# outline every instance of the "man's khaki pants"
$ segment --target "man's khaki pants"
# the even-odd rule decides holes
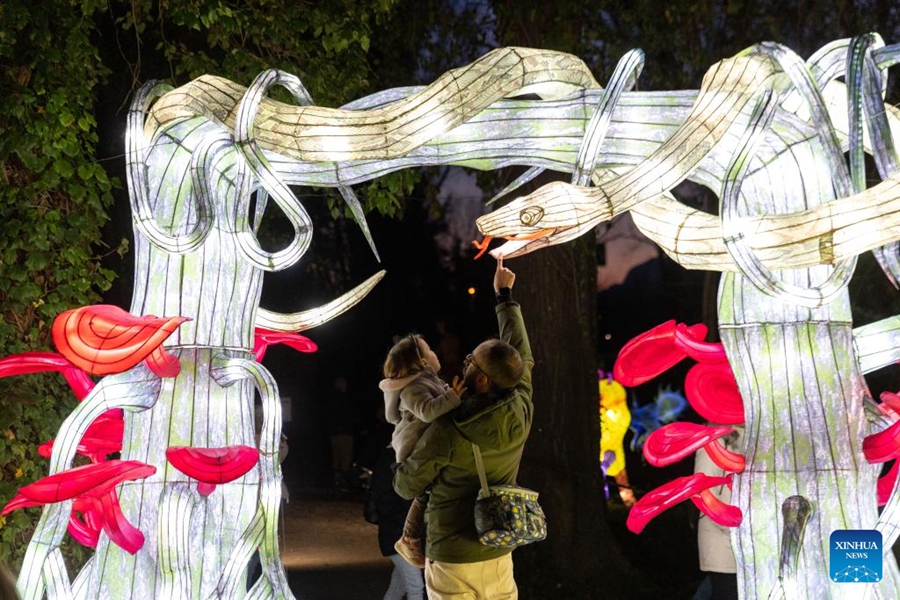
[[[475,563],[451,563],[426,560],[425,576],[427,595],[430,600],[517,600],[518,593],[513,574],[512,553],[499,558]]]

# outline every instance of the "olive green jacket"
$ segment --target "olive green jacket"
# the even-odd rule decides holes
[[[534,362],[519,304],[509,301],[496,306],[500,337],[518,350],[524,363],[523,377],[516,387],[503,394],[481,394],[464,397],[459,408],[438,418],[425,432],[406,461],[400,464],[394,478],[394,487],[400,496],[411,499],[431,490],[425,517],[427,529],[426,556],[433,560],[452,563],[471,563],[494,559],[509,553],[512,549],[498,549],[479,544],[474,523],[474,504],[480,487],[472,446],[473,442],[479,445],[483,457],[488,483],[493,484],[515,484],[523,451],[533,421],[532,382],[531,372]]]

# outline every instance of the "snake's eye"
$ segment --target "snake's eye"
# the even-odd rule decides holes
[[[542,208],[538,207],[529,207],[522,210],[519,216],[520,221],[523,225],[532,226],[538,223],[544,217],[544,212]]]

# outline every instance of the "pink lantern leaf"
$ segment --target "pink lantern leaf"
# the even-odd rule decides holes
[[[19,493],[7,503],[0,512],[0,516],[4,516],[17,509],[37,506],[41,506],[45,503],[31,499]]]
[[[85,436],[87,436],[121,442],[123,437],[124,427],[124,419],[122,411],[111,410],[102,414],[93,421],[86,431]]]
[[[148,366],[154,373],[160,377],[176,377],[180,372],[180,362],[175,356],[165,351],[162,344],[153,350],[146,358],[146,362]]]
[[[736,473],[740,473],[744,471],[746,464],[746,459],[744,455],[729,450],[722,445],[717,439],[704,447],[706,451],[712,461],[723,470]]]
[[[83,545],[95,548],[99,540],[99,536],[103,526],[103,516],[101,512],[101,503],[95,498],[83,496],[74,499],[70,520],[67,529],[74,539]]]
[[[216,485],[230,482],[246,474],[259,461],[259,452],[257,448],[239,445],[219,448],[171,447],[166,450],[167,460],[177,469],[183,473],[203,483]],[[209,490],[210,494],[212,489],[204,487],[204,491]]]
[[[308,353],[316,352],[318,348],[315,342],[306,337],[296,333],[290,332],[278,332],[256,327],[254,350],[257,362],[261,362],[269,345],[283,344],[288,346],[299,352]]]
[[[688,357],[700,362],[712,363],[728,361],[722,344],[703,341],[707,332],[705,325],[699,324],[692,327],[679,323],[676,327],[674,338],[675,346],[686,353]]]
[[[41,479],[20,489],[20,493],[33,500],[43,503],[53,503],[74,498],[86,494],[92,497],[102,496],[123,481],[145,478],[155,473],[157,468],[141,462],[133,461],[112,460],[73,468]]]
[[[890,470],[883,476],[878,479],[877,484],[877,500],[878,506],[884,506],[889,500],[894,488],[900,467],[900,460],[896,460]]]
[[[669,369],[687,356],[684,351],[676,347],[674,339],[676,326],[675,320],[670,320],[634,338],[625,344],[619,353],[613,369],[614,378],[624,386],[631,387],[639,385],[654,378]]]
[[[197,490],[200,495],[205,497],[210,495],[214,492],[216,488],[216,484],[203,482],[198,482],[198,486]]]
[[[76,451],[80,454],[89,458],[92,463],[98,463],[104,461],[109,454],[121,451],[122,445],[121,441],[115,442],[97,438],[89,438],[86,435],[76,447]],[[38,451],[39,455],[48,459],[52,456],[52,452],[55,440],[51,440],[38,446]]]
[[[164,351],[162,344],[181,324],[191,319],[182,316],[160,318],[152,315],[135,316],[114,305],[91,305],[63,312],[53,321],[52,334],[54,343],[63,356],[80,368],[91,374],[105,375],[127,371],[148,357],[148,365],[158,376],[171,376],[178,360]]]
[[[95,385],[86,372],[72,363],[59,353],[42,351],[34,351],[12,355],[0,359],[0,377],[28,374],[51,371],[55,371],[62,374],[78,399],[82,400],[92,390]]]
[[[124,420],[120,411],[108,411],[97,418],[88,428],[76,448],[77,452],[90,458],[94,462],[99,462],[105,460],[108,454],[121,451],[124,427]],[[50,459],[54,441],[52,441],[39,445],[38,454]]]
[[[698,363],[689,370],[685,382],[685,394],[693,409],[705,419],[714,423],[733,424],[744,424],[744,406],[735,378],[727,362],[720,363]]]
[[[131,554],[135,554],[143,546],[145,539],[141,531],[132,525],[122,512],[115,489],[99,498],[102,508],[103,522],[102,529],[108,535],[111,541]]]
[[[900,421],[897,421],[882,431],[868,436],[864,438],[862,446],[864,455],[869,463],[882,463],[900,456]]]
[[[120,482],[148,477],[156,472],[156,467],[136,461],[113,460],[74,468],[44,478],[20,489],[20,494],[4,508],[4,513],[19,508],[63,501],[73,499],[73,507],[68,526],[69,531],[75,539],[84,544],[96,546],[96,530],[103,529],[114,543],[133,554],[143,546],[144,536],[140,531],[128,522],[121,510],[115,488]],[[83,513],[84,521],[78,519],[77,512]]]
[[[681,477],[659,487],[644,496],[631,508],[626,523],[627,528],[634,533],[640,533],[651,520],[669,508],[710,488],[721,485],[730,485],[731,476],[723,477],[713,477],[698,472],[690,476]]]
[[[73,512],[78,512],[82,514],[83,520],[90,528],[95,529],[99,531],[102,527],[103,518],[100,503],[94,498],[81,497],[74,500],[73,507]]]
[[[717,498],[708,488],[700,493],[691,497],[692,502],[705,514],[718,524],[725,527],[737,527],[742,521],[743,516],[740,508],[726,503]]]
[[[67,528],[71,536],[78,542],[87,547],[96,548],[102,527],[102,519],[96,515],[99,504],[95,499],[76,499],[73,508]],[[82,513],[82,518],[78,517],[78,512]]]
[[[733,431],[730,427],[717,427],[685,422],[676,422],[664,426],[656,430],[649,435],[643,447],[643,453],[648,462],[654,466],[661,467],[680,461],[711,442]]]
[[[74,540],[86,547],[95,548],[99,542],[100,530],[92,529],[88,527],[73,514],[68,523],[67,528],[68,532]]]
[[[884,406],[886,406],[895,418],[900,417],[900,396],[895,393],[885,391],[880,394],[880,399]]]

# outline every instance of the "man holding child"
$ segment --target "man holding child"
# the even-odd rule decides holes
[[[531,372],[534,362],[519,304],[510,297],[516,274],[504,266],[502,257],[497,260],[494,284],[497,301],[496,311],[499,325],[499,339],[489,339],[478,345],[464,360],[464,390],[460,407],[440,417],[426,430],[408,458],[400,464],[394,478],[395,489],[403,497],[411,499],[431,490],[425,515],[427,529],[425,578],[429,598],[439,600],[457,598],[514,599],[519,596],[513,576],[512,549],[490,547],[479,543],[474,520],[475,501],[480,486],[472,444],[480,446],[487,478],[492,485],[515,484],[525,443],[530,432],[533,416]]]

